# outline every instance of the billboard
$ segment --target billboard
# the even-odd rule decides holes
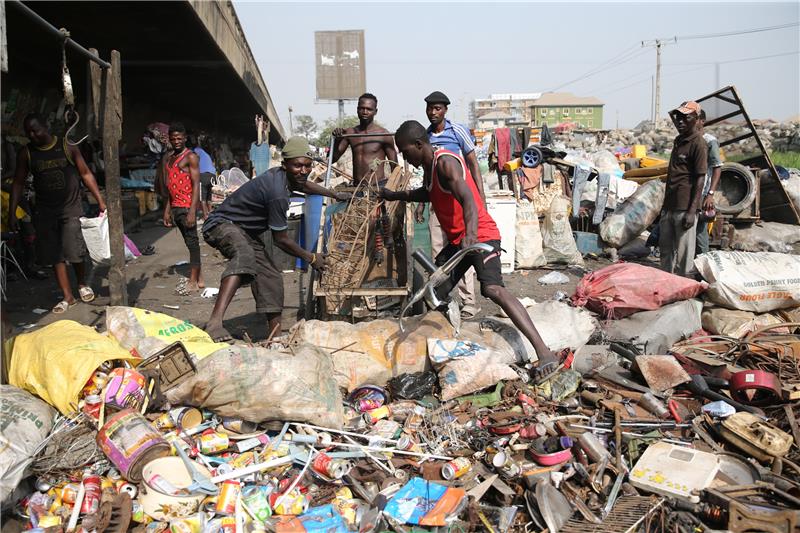
[[[350,30],[346,31],[315,31],[316,100],[343,100],[356,99],[366,91],[365,55],[364,50],[364,30]]]

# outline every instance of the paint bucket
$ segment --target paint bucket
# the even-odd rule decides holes
[[[135,483],[142,481],[142,467],[154,459],[168,455],[170,451],[170,445],[165,441],[157,430],[138,412],[130,410],[124,410],[112,416],[99,431],[96,438],[98,446],[119,471],[124,478]]]
[[[169,456],[155,459],[147,463],[144,467],[142,473],[144,480],[141,484],[140,493],[138,499],[143,509],[144,513],[158,521],[165,521],[185,517],[197,512],[201,503],[206,496],[201,493],[178,495],[169,495],[157,490],[146,481],[157,476],[166,481],[177,489],[184,490],[193,483],[181,457]],[[196,461],[193,465],[198,472],[207,477],[212,476],[207,468]]]

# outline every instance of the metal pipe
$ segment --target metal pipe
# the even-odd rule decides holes
[[[66,45],[77,52],[98,64],[105,69],[111,68],[111,64],[101,59],[73,40],[69,37],[65,37],[64,33],[51,24],[46,20],[19,0],[9,0],[8,4],[16,5],[31,18],[46,30],[59,38],[64,40]]]

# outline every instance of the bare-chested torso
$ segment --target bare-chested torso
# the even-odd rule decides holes
[[[387,145],[394,147],[394,142],[390,133],[385,129],[372,124],[368,127],[366,132],[356,127],[346,129],[344,134],[379,133],[385,133],[387,136],[373,137],[345,137],[352,151],[353,161],[353,177],[356,184],[371,172],[371,165],[374,160],[388,160],[390,155],[387,150]],[[384,179],[384,165],[378,165],[376,176],[379,182]]]

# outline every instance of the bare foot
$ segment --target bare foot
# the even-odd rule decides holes
[[[205,287],[203,286],[205,285],[201,285],[197,282],[188,282],[186,285],[186,291],[191,293],[192,292],[198,292]]]
[[[217,325],[209,323],[205,326],[204,330],[207,332],[214,342],[229,342],[233,340],[232,336],[230,334],[221,324]]]

